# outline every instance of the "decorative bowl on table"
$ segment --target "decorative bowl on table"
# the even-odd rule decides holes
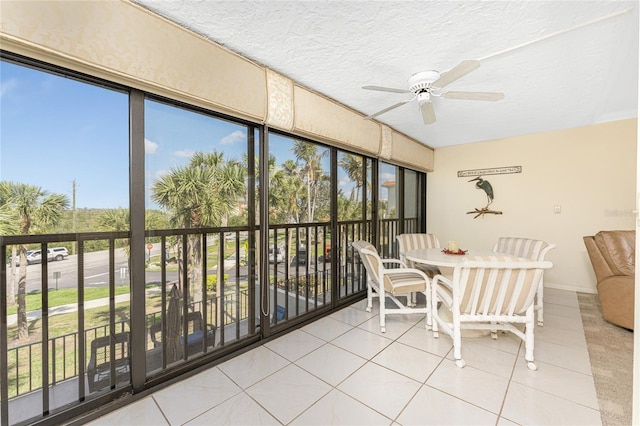
[[[467,254],[468,250],[465,250],[459,249],[456,251],[452,251],[446,248],[442,250],[443,253],[453,255],[463,255]]]

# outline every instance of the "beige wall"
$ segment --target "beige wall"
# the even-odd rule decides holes
[[[636,159],[636,119],[632,119],[586,127],[484,142],[435,150],[434,171],[428,175],[427,207],[427,230],[438,235],[442,245],[449,240],[457,240],[461,248],[472,250],[490,250],[498,236],[516,236],[540,239],[555,243],[558,247],[547,256],[554,264],[554,268],[545,274],[546,286],[589,292],[595,292],[595,278],[581,237],[607,229],[635,229]],[[523,166],[520,174],[488,175],[484,177],[493,185],[495,198],[491,208],[503,212],[503,215],[487,215],[475,219],[467,211],[486,206],[486,196],[469,179],[456,177],[458,171],[504,166]],[[561,214],[554,214],[554,205],[561,205]]]

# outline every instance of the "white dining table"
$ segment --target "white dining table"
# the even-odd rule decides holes
[[[446,267],[453,268],[461,261],[470,256],[492,256],[499,255],[501,254],[489,250],[467,251],[465,255],[449,254],[444,253],[442,248],[426,248],[407,251],[405,254],[406,259],[415,263],[440,267]]]

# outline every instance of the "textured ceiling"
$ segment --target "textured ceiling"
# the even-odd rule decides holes
[[[412,97],[413,95],[363,90],[365,84],[407,89],[407,77],[416,72],[434,69],[444,73],[465,59],[480,59],[481,67],[447,86],[448,90],[490,91],[503,92],[506,98],[496,102],[457,100],[438,98],[433,99],[437,122],[428,126],[424,124],[416,100],[379,116],[377,120],[433,148],[582,126],[638,116],[638,2],[603,1],[253,1],[135,0],[141,5],[246,57],[367,115]],[[631,8],[630,12],[607,19],[602,18]]]

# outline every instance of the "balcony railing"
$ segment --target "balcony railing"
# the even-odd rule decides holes
[[[329,223],[271,225],[268,231],[267,258],[269,307],[261,305],[259,274],[260,248],[250,254],[259,237],[250,235],[248,228],[237,227],[204,229],[146,231],[146,270],[145,274],[147,375],[152,378],[164,375],[169,367],[186,362],[260,334],[261,312],[273,327],[286,327],[287,322],[350,300],[366,291],[364,274],[350,242],[359,239],[372,239],[372,221],[345,221],[338,224],[334,236]],[[116,284],[130,286],[128,252],[118,248],[126,245],[130,236],[128,232],[94,233],[3,237],[1,248],[5,258],[10,255],[12,246],[28,245],[44,251],[54,245],[66,245],[73,250],[69,259],[59,262],[45,260],[41,266],[28,266],[27,290],[40,295],[39,320],[31,323],[31,339],[23,344],[10,338],[16,331],[14,326],[0,327],[0,340],[6,356],[0,358],[4,372],[0,372],[1,410],[9,410],[8,401],[42,392],[41,403],[29,413],[10,413],[10,422],[22,421],[52,412],[63,405],[83,400],[93,392],[85,393],[92,342],[105,336],[114,336],[130,331],[130,307],[128,299],[120,301],[115,295]],[[183,351],[181,359],[170,359],[167,353],[171,320],[168,309],[174,284],[180,293],[179,310],[183,319],[191,312],[201,312],[203,323],[216,325],[213,348],[205,344],[193,354]],[[74,312],[65,314],[65,327],[60,328],[49,302],[56,289],[70,286],[77,294]],[[381,253],[396,255],[395,236],[399,227],[397,219],[385,219],[378,224]],[[51,401],[47,390],[81,377],[81,382],[70,388],[73,394],[59,402]],[[91,307],[84,295],[93,287],[108,287],[105,306]],[[0,290],[2,314],[7,318],[7,281],[12,269],[2,261]],[[155,348],[148,331],[153,328],[161,330],[157,340],[161,346]],[[192,333],[181,319],[178,338]],[[112,370],[111,390],[121,386]],[[404,228],[411,229],[411,222],[405,221]],[[186,349],[189,339],[182,339]]]

